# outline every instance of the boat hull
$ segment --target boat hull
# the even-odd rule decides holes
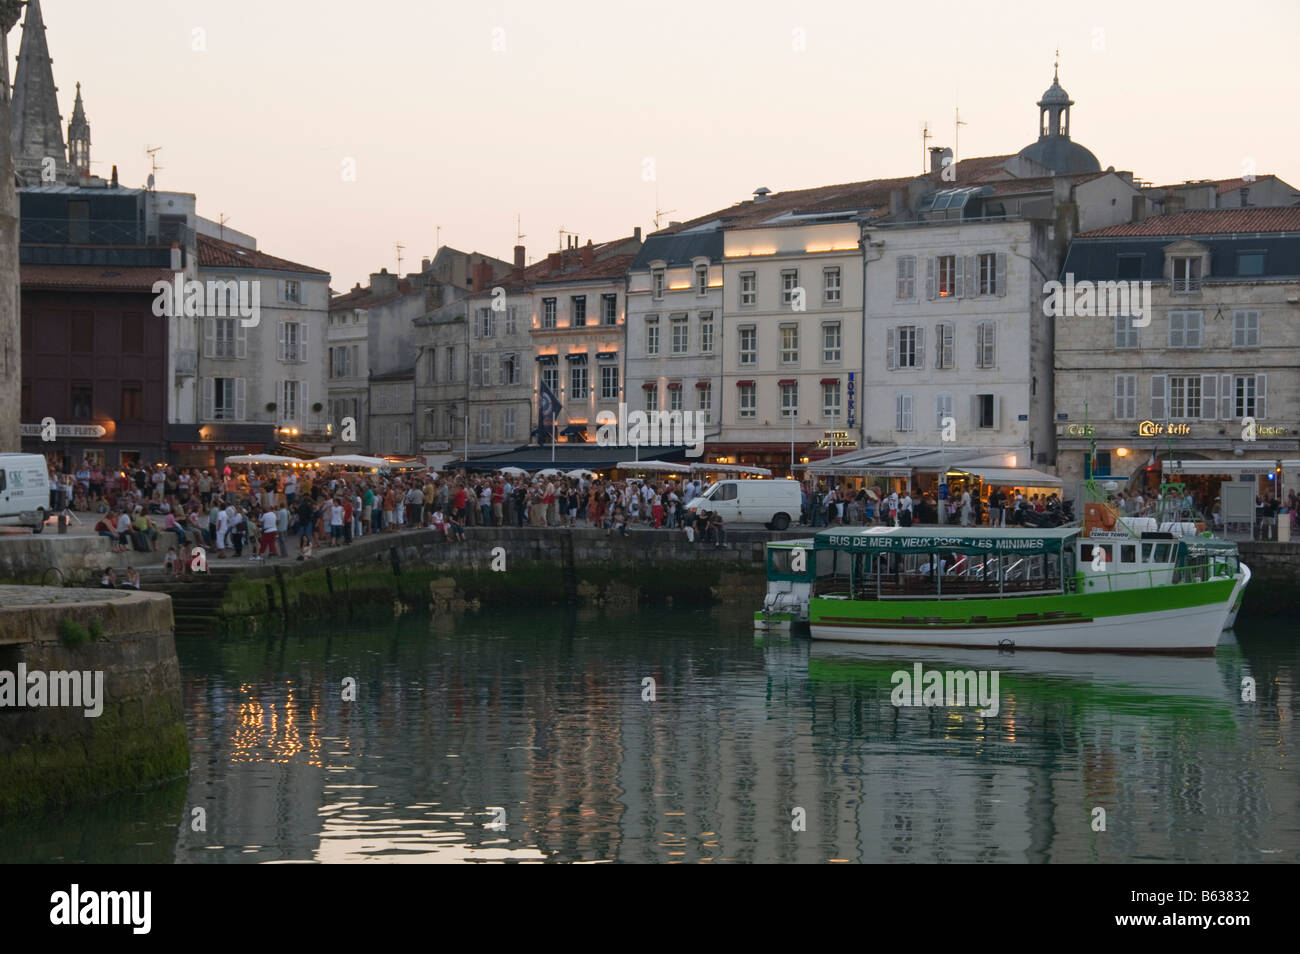
[[[844,601],[814,598],[810,608],[810,634],[813,639],[868,643],[1070,651],[1212,653],[1217,645],[1242,582],[1238,579],[1156,588],[1152,590],[994,601]],[[878,618],[887,612],[895,618]]]
[[[1248,566],[1240,562],[1240,576],[1231,600],[1231,607],[1224,624],[1224,630],[1231,630],[1234,626],[1244,598],[1244,591],[1251,578],[1252,574]]]

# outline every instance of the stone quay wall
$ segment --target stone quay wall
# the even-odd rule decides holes
[[[46,587],[0,586],[0,814],[46,809],[125,791],[136,791],[185,774],[190,764],[182,707],[179,667],[173,638],[171,600],[164,595],[137,591],[104,591]],[[98,716],[88,716],[86,707],[74,705],[19,705],[12,694],[18,674],[68,672],[103,673]]]

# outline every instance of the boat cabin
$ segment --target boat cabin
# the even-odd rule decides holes
[[[821,532],[813,540],[817,557],[812,596],[855,600],[1004,598],[1135,589],[1232,577],[1238,569],[1235,543],[1205,539],[1179,539],[1168,533],[1119,534],[1104,538],[1082,538],[1078,526],[1031,530],[1018,529],[903,527],[840,528]]]

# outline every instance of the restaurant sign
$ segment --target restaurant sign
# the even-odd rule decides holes
[[[1089,424],[1084,424],[1072,423],[1066,425],[1064,429],[1065,435],[1071,437],[1090,437],[1094,436],[1094,427]]]
[[[1191,432],[1191,425],[1184,423],[1161,423],[1148,420],[1144,420],[1138,424],[1138,437],[1179,436],[1189,436]]]
[[[74,438],[93,439],[102,437],[107,433],[105,428],[99,425],[72,425],[58,424],[56,428],[56,438]],[[23,423],[21,427],[21,437],[42,437],[42,425]]]
[[[169,447],[175,452],[201,452],[208,451],[229,454],[245,454],[260,453],[265,450],[265,445],[258,443],[254,444],[244,443],[172,443]]]
[[[858,444],[857,440],[844,430],[824,431],[824,437],[815,442],[815,446],[820,449],[835,448],[856,448]]]

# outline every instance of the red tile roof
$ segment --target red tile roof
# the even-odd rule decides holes
[[[293,262],[205,235],[197,234],[196,238],[199,267],[222,269],[254,269],[284,271],[327,276],[329,272]]]
[[[885,179],[868,180],[773,193],[761,202],[750,199],[659,231],[657,235],[672,234],[716,221],[728,228],[755,227],[784,214],[855,212],[874,218],[889,214],[890,194],[895,189],[905,190],[917,179],[929,180],[934,189],[999,181],[1007,176],[1005,165],[1012,155],[964,158],[957,163],[957,183],[944,180],[939,172]]]
[[[38,264],[22,264],[20,270],[20,283],[22,288],[29,290],[48,289],[132,291],[152,291],[152,287],[156,281],[172,282],[175,273],[167,269],[135,267],[73,266]]]
[[[412,285],[407,279],[399,279],[397,285],[397,291],[381,295],[375,294],[369,286],[362,288],[356,288],[345,293],[334,296],[330,301],[329,307],[333,309],[346,308],[375,308],[391,302],[410,294],[415,290]]]
[[[1186,236],[1193,235],[1270,233],[1300,231],[1300,206],[1234,209],[1197,210],[1150,217],[1139,223],[1122,223],[1078,234],[1080,238],[1139,236]]]
[[[1256,176],[1254,180],[1248,181],[1243,178],[1237,178],[1220,180],[1214,183],[1216,187],[1216,194],[1222,194],[1244,188],[1250,187],[1257,182],[1276,179],[1276,176],[1271,174]]]

